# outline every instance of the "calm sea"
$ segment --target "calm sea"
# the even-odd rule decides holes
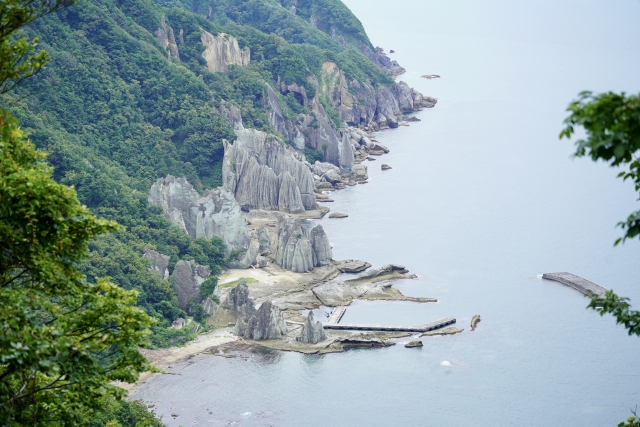
[[[398,285],[406,295],[438,297],[441,303],[424,305],[400,302],[357,302],[346,312],[345,322],[417,324],[452,315],[466,331],[458,336],[426,338],[424,349],[405,349],[402,345],[380,350],[360,350],[321,357],[275,352],[234,359],[202,355],[173,367],[173,375],[157,376],[132,397],[154,403],[167,425],[317,426],[613,426],[630,415],[629,409],[640,403],[640,337],[628,337],[623,328],[585,308],[587,301],[579,293],[559,284],[536,278],[543,272],[569,271],[630,297],[640,309],[640,242],[634,241],[614,249],[613,242],[622,233],[614,225],[640,206],[632,186],[615,178],[618,171],[586,159],[572,159],[572,142],[558,140],[567,105],[581,90],[640,92],[640,2],[634,0],[594,1],[560,0],[514,1],[407,0],[345,0],[363,22],[374,44],[380,44],[409,71],[399,79],[440,100],[436,108],[417,114],[421,122],[376,136],[392,152],[369,165],[370,182],[333,194],[332,210],[350,214],[346,220],[321,220],[334,246],[334,259],[359,258],[379,266],[389,262],[403,264],[422,278]],[[477,332],[469,332],[468,324],[474,313],[483,315]],[[440,74],[442,79],[422,80],[421,74]],[[382,173],[380,163],[394,167]]]

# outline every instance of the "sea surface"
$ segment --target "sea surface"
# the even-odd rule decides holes
[[[332,194],[331,210],[350,214],[347,219],[321,221],[334,245],[334,259],[357,258],[378,266],[388,263],[403,264],[421,278],[397,284],[406,295],[436,297],[440,303],[356,302],[347,311],[344,322],[416,325],[451,315],[466,332],[455,336],[425,338],[423,349],[406,349],[402,344],[381,350],[357,350],[322,356],[275,352],[256,353],[232,360],[204,354],[172,367],[172,375],[156,376],[132,397],[151,403],[169,426],[214,425],[267,426],[613,426],[630,416],[630,409],[640,403],[640,337],[630,337],[613,319],[585,309],[588,300],[569,287],[536,278],[544,272],[569,271],[629,297],[640,309],[640,241],[630,241],[614,249],[613,241],[623,233],[615,224],[640,207],[632,185],[616,178],[617,170],[585,158],[572,159],[573,143],[558,139],[568,103],[582,90],[640,92],[640,2],[635,0],[594,1],[560,0],[514,1],[406,0],[348,0],[344,1],[362,21],[374,44],[397,51],[391,56],[408,70],[400,79],[440,100],[435,108],[416,114],[421,122],[377,134],[377,139],[390,148],[391,153],[367,164],[371,182]],[[469,332],[469,322],[474,313],[483,316],[477,331]],[[440,74],[441,79],[420,79],[422,74]],[[380,163],[387,163],[394,169],[381,172]]]

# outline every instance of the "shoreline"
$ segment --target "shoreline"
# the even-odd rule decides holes
[[[144,385],[154,376],[163,374],[173,364],[178,363],[200,354],[216,354],[222,349],[230,350],[255,346],[282,351],[290,351],[306,354],[325,354],[342,352],[356,348],[382,348],[397,344],[391,340],[417,335],[406,332],[361,332],[337,330],[325,330],[326,339],[316,344],[306,344],[296,340],[306,319],[299,311],[317,309],[323,306],[349,306],[353,301],[362,300],[409,301],[419,303],[437,302],[436,298],[419,298],[406,296],[393,286],[397,280],[409,280],[417,278],[401,266],[386,265],[378,274],[372,273],[380,270],[367,267],[367,277],[347,275],[344,281],[339,280],[342,274],[335,266],[341,261],[333,261],[332,265],[316,268],[308,273],[296,273],[271,263],[262,268],[226,269],[219,277],[220,301],[226,301],[228,293],[242,281],[249,281],[249,294],[257,306],[266,301],[271,301],[281,309],[288,326],[287,334],[279,340],[253,341],[234,335],[234,318],[223,305],[217,314],[206,323],[214,329],[181,346],[153,350],[140,348],[140,352],[161,372],[144,372],[134,384],[117,384],[130,394]],[[363,150],[356,154],[355,164],[375,161],[369,155],[379,157],[390,151],[377,141],[372,132],[366,135],[375,145],[376,150]],[[261,211],[256,214],[246,213],[245,217],[251,227],[274,225],[276,212]],[[346,187],[369,182],[368,177],[359,181],[348,178],[328,188],[316,187],[316,195],[325,195],[329,192],[338,191]],[[330,210],[320,204],[318,209],[291,216],[303,219],[319,219],[325,216]],[[406,122],[419,121],[412,116],[403,117],[402,126],[409,126]],[[320,292],[314,290],[328,284],[335,287],[337,283],[337,289],[324,289]],[[322,196],[317,202],[323,203]]]

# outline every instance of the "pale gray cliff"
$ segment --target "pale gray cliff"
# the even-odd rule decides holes
[[[171,276],[174,278],[178,297],[178,302],[181,309],[186,310],[189,303],[193,298],[197,303],[200,299],[200,287],[210,275],[210,271],[208,266],[197,265],[194,260],[188,261],[181,260],[177,263]]]
[[[167,279],[169,276],[169,270],[168,268],[170,260],[170,257],[162,254],[154,250],[149,249],[145,248],[143,257],[147,259],[152,262],[152,269],[160,274],[163,279]]]
[[[283,268],[302,273],[310,271],[317,267],[331,264],[332,252],[331,247],[327,237],[321,225],[314,227],[307,221],[278,214],[277,237],[272,248],[272,253],[275,258],[275,262]]]
[[[169,175],[165,178],[157,180],[152,186],[150,191],[149,202],[161,206],[165,212],[165,216],[174,224],[181,228],[193,238],[205,238],[210,239],[215,236],[222,238],[227,247],[227,256],[234,250],[247,250],[241,259],[233,261],[235,268],[246,268],[255,263],[257,250],[250,240],[248,228],[239,205],[231,193],[222,188],[207,191],[201,196],[185,178],[177,178]]]
[[[164,15],[161,20],[161,26],[156,32],[157,39],[160,44],[167,52],[169,62],[175,61],[179,61],[180,59],[178,47],[175,38],[174,33],[172,28],[166,24]]]
[[[305,343],[315,344],[326,339],[326,335],[322,323],[314,320],[313,312],[309,312],[309,314],[303,326],[301,334],[297,339],[299,341]]]
[[[316,207],[313,177],[308,167],[297,152],[275,137],[254,129],[236,130],[237,139],[233,145],[225,142],[225,153],[222,171],[224,188],[234,195],[243,210],[247,211],[255,209],[276,210],[293,213],[299,213]]]
[[[202,53],[202,57],[206,60],[208,71],[212,73],[218,72],[227,73],[229,65],[237,65],[245,67],[249,65],[250,61],[250,49],[247,47],[240,49],[237,39],[235,37],[222,33],[215,36],[205,31],[202,31],[201,37],[201,41],[206,50]]]

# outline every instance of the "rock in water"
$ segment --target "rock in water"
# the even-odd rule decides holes
[[[474,315],[471,321],[471,330],[474,331],[481,320],[481,319],[480,315]]]
[[[259,309],[250,315],[239,318],[236,324],[235,329],[236,335],[249,339],[258,340],[268,340],[281,339],[287,333],[287,327],[283,316],[278,307],[275,306],[269,301],[262,303]]]
[[[348,216],[348,214],[336,212],[337,213],[334,213],[330,214],[329,218],[336,218],[334,219],[347,218]]]
[[[423,347],[423,345],[422,341],[418,340],[415,340],[410,342],[405,345],[406,348],[416,348]]]
[[[172,274],[175,279],[176,288],[178,296],[178,304],[183,310],[187,310],[187,306],[192,299],[200,301],[200,287],[209,276],[210,271],[208,266],[197,265],[194,260],[188,261],[181,260],[176,265]]]
[[[381,170],[388,170],[392,169],[392,167],[386,164],[382,164],[381,166]]]
[[[294,150],[281,142],[276,138],[254,129],[236,129],[236,134],[238,138],[233,145],[226,143],[222,174],[224,188],[233,194],[243,210],[247,211],[255,209],[274,210],[297,213],[316,208],[314,179],[311,172]]]
[[[315,344],[326,339],[326,335],[323,327],[321,322],[317,321],[314,321],[314,317],[313,312],[310,312],[304,325],[302,331],[301,336],[297,338],[297,340],[304,343]]]
[[[282,214],[277,214],[278,219],[277,230],[277,237],[272,251],[275,255],[275,260],[277,264],[286,269],[301,273],[310,271],[317,267],[329,265],[331,261],[332,255],[330,244],[326,235],[321,225],[312,228],[311,224],[307,221],[289,217]]]
[[[168,269],[170,258],[169,256],[161,254],[159,252],[149,249],[145,248],[144,257],[145,258],[152,262],[153,266],[151,268],[162,276],[163,279],[167,279],[169,276],[169,269]]]

